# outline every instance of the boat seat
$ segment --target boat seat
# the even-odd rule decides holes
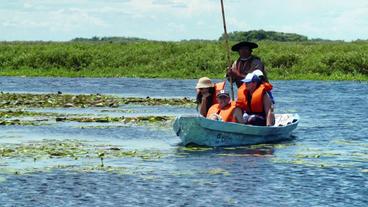
[[[297,121],[292,114],[275,114],[275,125],[273,126],[285,126],[295,122],[296,121]]]

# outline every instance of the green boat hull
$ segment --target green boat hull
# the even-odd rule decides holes
[[[293,115],[291,120],[283,126],[256,126],[234,123],[229,123],[207,119],[199,116],[183,116],[177,117],[174,123],[173,128],[176,134],[180,137],[183,145],[195,144],[196,145],[217,147],[222,146],[234,146],[249,145],[265,143],[277,142],[290,139],[292,131],[295,130],[299,122],[299,115]]]

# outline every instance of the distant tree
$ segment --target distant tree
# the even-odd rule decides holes
[[[239,31],[235,31],[228,34],[229,36],[229,40],[234,41],[256,41],[267,40],[276,41],[287,42],[291,41],[295,42],[308,41],[308,37],[301,35],[293,33],[287,33],[271,31],[257,30],[252,30],[250,31],[243,32]],[[224,35],[222,35],[219,39],[219,40],[223,40],[224,39]]]
[[[70,41],[75,42],[108,42],[112,43],[114,42],[119,43],[136,42],[148,41],[145,39],[133,37],[99,37],[95,36],[91,38],[80,38],[82,37],[75,38]]]

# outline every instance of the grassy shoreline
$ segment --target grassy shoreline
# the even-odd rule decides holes
[[[26,69],[20,69],[15,71],[7,69],[0,69],[0,76],[19,77],[59,77],[82,78],[151,78],[174,79],[197,79],[197,76],[200,77],[206,76],[211,78],[220,79],[224,78],[224,75],[211,75],[203,73],[200,74],[195,77],[186,77],[168,76],[165,74],[126,74],[114,73],[112,69],[110,73],[92,73],[88,71],[81,71],[75,72],[50,69],[45,72],[44,70]],[[368,81],[368,75],[360,74],[355,74],[349,73],[345,74],[341,72],[335,72],[329,75],[318,73],[294,74],[280,74],[276,72],[272,71],[268,71],[271,80],[301,80],[342,81]]]
[[[223,78],[226,65],[226,56],[222,42],[210,41],[163,42],[144,41],[146,42],[119,43],[63,42],[0,42],[0,76],[28,76],[33,77],[37,76],[56,77],[129,77],[152,78],[196,79],[203,76],[207,76],[211,78]],[[278,42],[264,41],[259,43],[260,47],[254,51],[255,55],[261,57],[272,80],[351,80],[368,81],[368,42],[354,42],[350,43],[338,42]],[[232,60],[237,59],[237,53],[232,53]]]

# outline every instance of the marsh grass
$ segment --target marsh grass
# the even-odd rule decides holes
[[[146,41],[142,42],[120,43],[67,42],[0,42],[0,75],[19,76],[51,76],[74,77],[136,77],[159,78],[197,78],[203,76],[214,78],[223,78],[226,65],[226,55],[222,42],[214,41],[194,41],[172,42]],[[325,80],[368,80],[368,43],[363,41],[350,43],[338,42],[281,42],[264,41],[259,42],[260,48],[255,50],[255,55],[261,57],[269,73],[270,78],[283,80],[296,79]],[[237,59],[237,53],[232,53],[232,60]]]

